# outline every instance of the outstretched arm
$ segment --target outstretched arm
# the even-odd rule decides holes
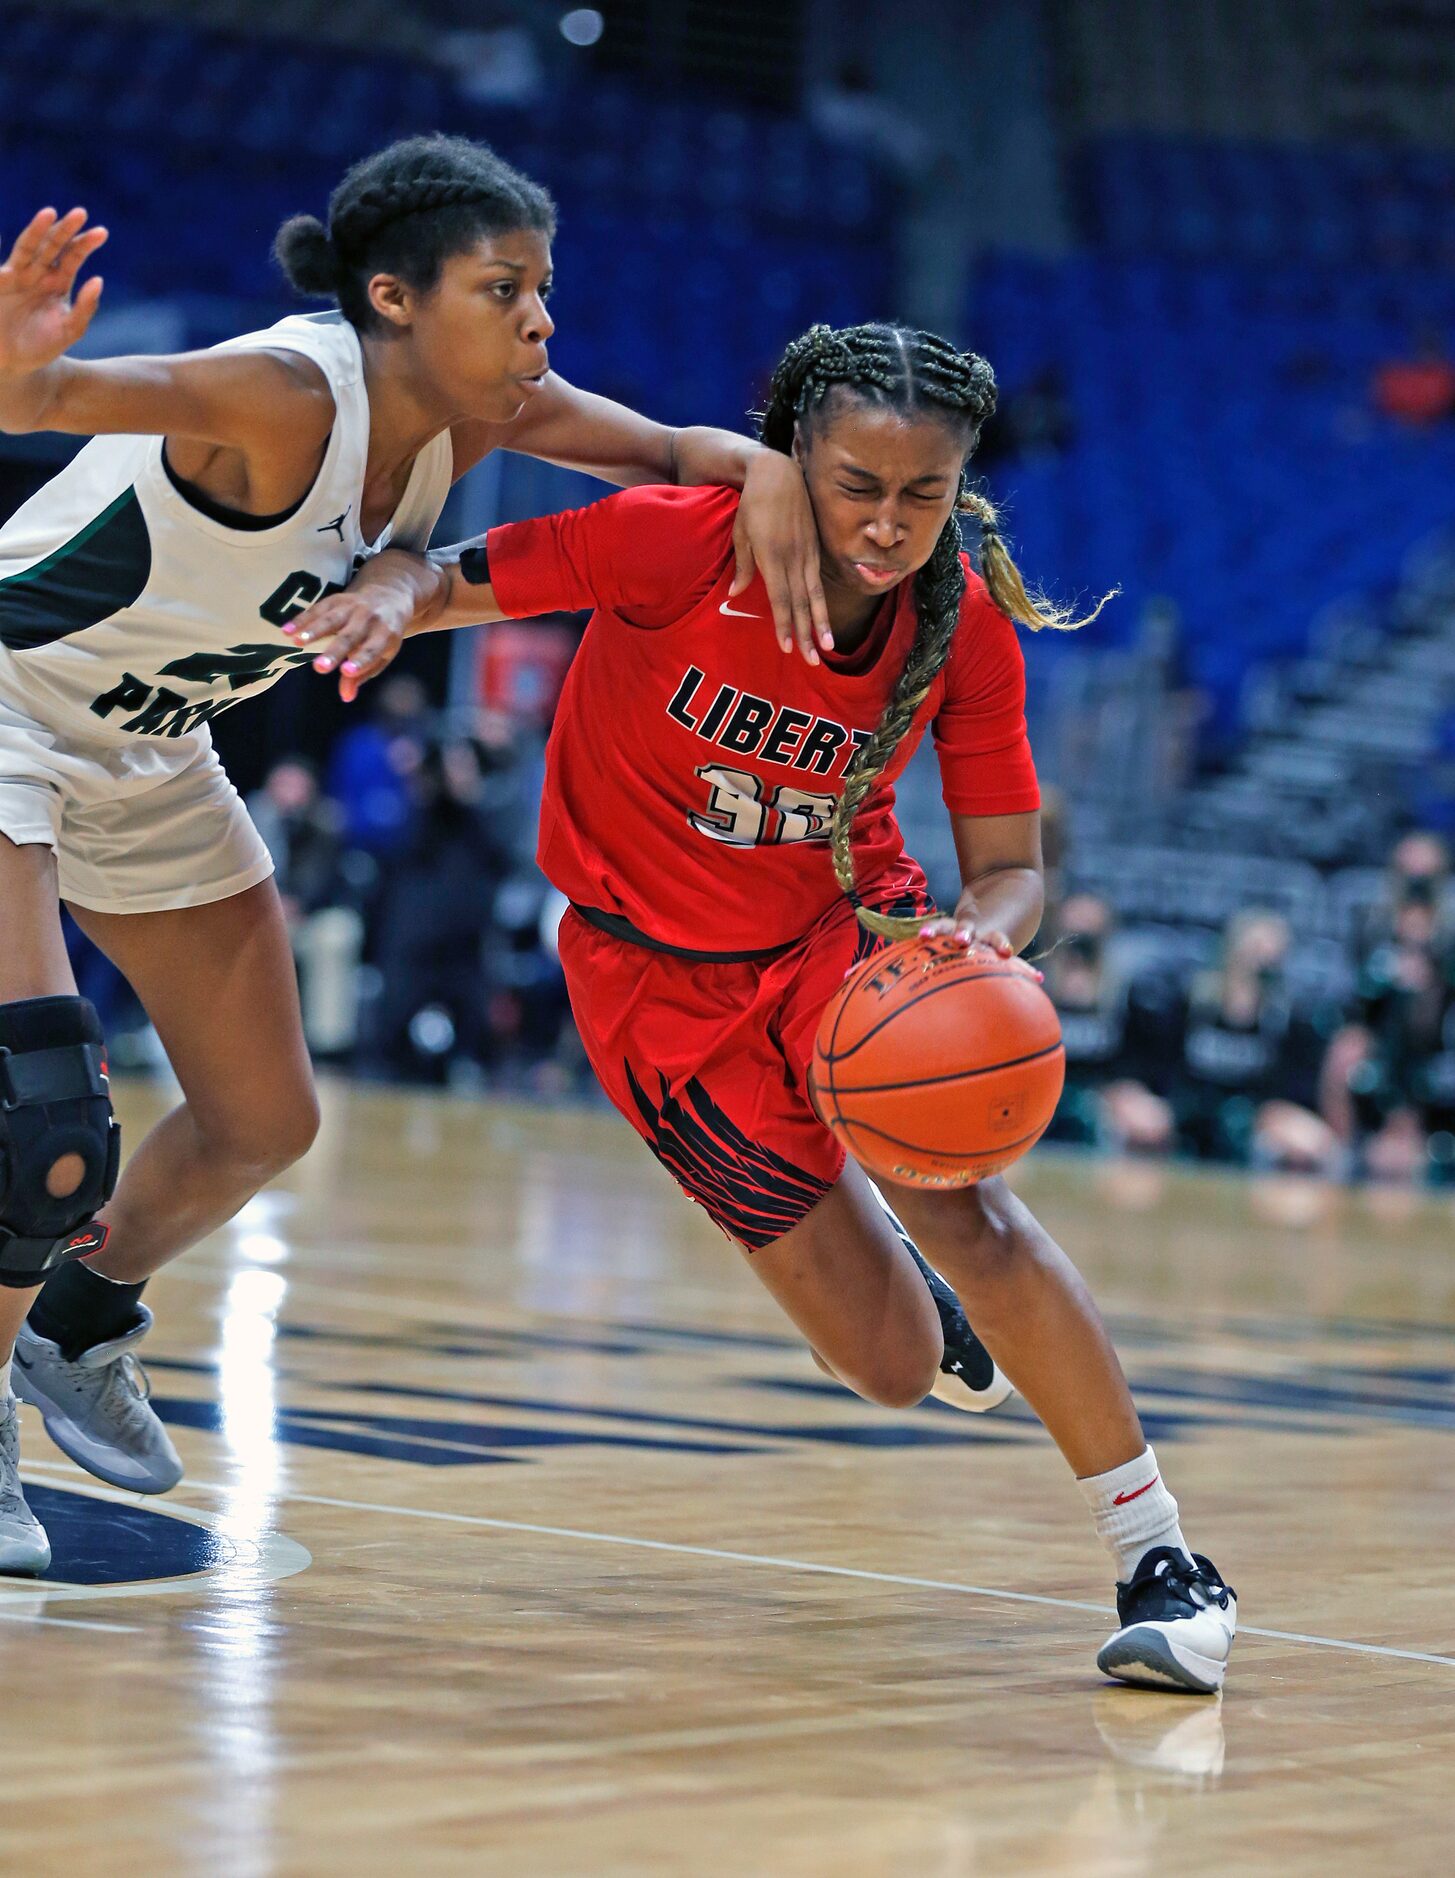
[[[627,487],[646,483],[719,484],[743,490],[734,537],[736,564],[732,595],[745,591],[757,571],[763,578],[781,648],[790,653],[795,643],[809,663],[818,663],[817,645],[830,650],[833,643],[820,581],[818,534],[801,474],[792,460],[736,433],[704,426],[673,430],[606,398],[581,390],[551,371],[542,388],[509,425],[464,422],[453,427],[457,477],[493,448],[508,448]]]
[[[295,455],[306,474],[333,422],[333,399],[322,373],[307,360],[285,353],[200,354],[79,361],[64,356],[90,326],[101,297],[102,279],[93,276],[72,296],[79,271],[107,240],[106,229],[86,227],[86,212],[78,207],[60,218],[52,208],[40,211],[17,238],[0,270],[0,430],[17,433],[46,429],[74,434],[161,434],[271,455],[278,462]]]
[[[366,563],[344,592],[321,598],[284,627],[296,646],[308,649],[319,672],[338,671],[345,700],[393,658],[404,638],[423,631],[586,609],[606,609],[626,629],[651,631],[679,620],[718,586],[722,571],[725,521],[736,503],[726,490],[709,490],[706,499],[685,499],[674,490],[646,487],[622,491],[583,508],[491,529],[485,536],[421,556],[391,550]]]

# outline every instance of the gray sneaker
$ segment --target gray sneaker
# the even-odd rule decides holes
[[[133,1352],[152,1325],[152,1313],[143,1305],[138,1306],[144,1320],[135,1330],[85,1351],[72,1362],[63,1358],[59,1346],[23,1325],[16,1341],[12,1377],[17,1396],[40,1409],[46,1431],[61,1450],[90,1473],[115,1486],[141,1493],[164,1493],[177,1484],[184,1469],[168,1433],[148,1402],[149,1386],[145,1371]]]
[[[51,1562],[51,1548],[45,1532],[26,1503],[18,1474],[18,1407],[14,1395],[7,1395],[0,1407],[0,1574],[34,1575],[45,1571]]]

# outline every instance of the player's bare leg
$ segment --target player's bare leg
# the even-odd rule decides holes
[[[748,1257],[753,1269],[803,1335],[821,1364],[854,1392],[884,1406],[905,1407],[920,1403],[933,1388],[944,1346],[938,1311],[915,1263],[875,1199],[863,1174],[852,1165],[798,1226]]]
[[[1191,1554],[1182,1536],[1177,1509],[1146,1440],[1120,1365],[1096,1306],[1073,1264],[1000,1178],[962,1189],[894,1188],[894,1200],[910,1232],[956,1287],[990,1352],[1042,1420],[1078,1478],[1101,1536],[1117,1564],[1120,1628],[1097,1658],[1105,1673],[1150,1685],[1209,1694],[1221,1686],[1236,1623],[1236,1601],[1208,1560]]]
[[[271,880],[220,903],[169,912],[120,916],[77,910],[77,920],[127,977],[150,1015],[184,1092],[184,1102],[154,1128],[128,1159],[114,1198],[100,1216],[112,1233],[104,1252],[62,1268],[47,1282],[17,1345],[17,1386],[23,1398],[40,1406],[52,1437],[78,1462],[103,1478],[138,1491],[163,1492],[181,1477],[181,1460],[145,1399],[145,1383],[133,1352],[151,1324],[140,1287],[161,1266],[236,1213],[261,1186],[305,1153],[317,1130],[317,1105],[300,1019],[295,975],[276,889]]]
[[[295,969],[276,885],[270,879],[222,902],[175,911],[123,916],[74,909],[77,922],[126,977],[152,1020],[185,1099],[149,1133],[127,1160],[116,1194],[102,1216],[112,1231],[106,1250],[87,1263],[114,1281],[137,1284],[230,1217],[262,1186],[305,1154],[316,1136],[319,1110],[300,1013]]]
[[[936,1308],[941,1334],[941,1352],[929,1393],[959,1410],[982,1414],[1001,1405],[1012,1392],[1012,1385],[995,1363],[971,1326],[954,1291],[919,1253],[881,1191],[868,1182],[854,1163],[849,1163],[835,1189],[803,1224],[812,1236],[807,1258],[820,1261],[827,1255],[819,1241],[832,1247],[846,1244],[846,1230],[839,1214],[847,1207],[852,1208],[852,1224],[847,1227],[847,1236],[856,1240],[867,1231],[886,1249],[879,1256],[890,1256],[889,1244],[878,1231],[879,1223],[863,1204],[866,1193],[874,1203],[875,1210],[914,1265]],[[845,1357],[842,1370],[829,1361],[810,1335],[811,1355],[821,1371],[869,1399],[883,1400],[855,1381],[852,1359]],[[768,1269],[778,1270],[771,1256],[789,1242],[789,1256],[797,1260],[794,1235],[752,1258],[771,1290],[775,1286]],[[852,1310],[843,1331],[856,1349],[863,1336],[862,1321],[854,1322]],[[791,1316],[795,1312],[780,1298]]]
[[[1046,1427],[1078,1477],[1097,1475],[1139,1456],[1147,1444],[1122,1368],[1091,1295],[1073,1264],[1001,1178],[972,1187],[943,1191],[895,1186],[890,1190],[893,1203],[912,1235],[959,1292],[988,1348]]]

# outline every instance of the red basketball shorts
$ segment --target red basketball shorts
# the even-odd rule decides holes
[[[797,1225],[837,1180],[846,1161],[843,1150],[812,1108],[807,1073],[821,1013],[852,967],[883,943],[860,924],[847,901],[840,901],[790,950],[759,962],[709,963],[656,951],[605,933],[571,909],[563,920],[558,943],[573,1012],[589,1061],[607,1094],[690,1198],[702,1206],[725,1233],[756,1251]],[[930,910],[923,873],[911,862],[873,883],[873,904],[905,916]]]

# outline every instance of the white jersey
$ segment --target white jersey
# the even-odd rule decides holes
[[[371,422],[359,339],[340,313],[292,316],[267,329],[229,340],[218,351],[289,349],[308,356],[325,372],[337,410],[323,461],[308,494],[284,520],[260,529],[233,526],[197,508],[171,481],[160,436],[98,436],[0,528],[0,701],[22,710],[65,742],[130,746],[154,774],[180,768],[211,743],[207,723],[217,712],[270,686],[292,665],[308,660],[278,629],[315,599],[344,585],[360,560],[390,544],[423,550],[451,485],[453,444],[447,430],[420,451],[395,515],[376,541],[364,542],[359,524]]]

